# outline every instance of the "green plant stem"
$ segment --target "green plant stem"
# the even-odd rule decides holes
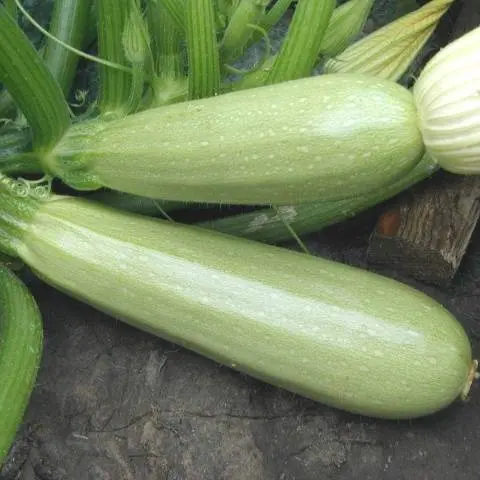
[[[297,52],[291,54],[297,56],[298,66],[294,61],[290,62],[286,56],[283,61],[280,56],[284,54],[282,49],[295,50],[299,44],[295,38],[289,44],[285,43],[281,50],[276,54],[271,56],[258,68],[253,71],[246,74],[237,81],[230,85],[232,90],[240,90],[253,88],[261,86],[271,82],[270,76],[274,74],[277,79],[274,83],[281,81],[298,78],[297,72],[303,68],[302,63],[310,65],[307,69],[309,73],[317,61],[308,56]],[[266,32],[278,22],[291,3],[291,1],[279,0],[272,8],[264,18],[260,25]],[[321,30],[319,34],[322,38],[321,43],[328,28],[320,24],[316,26]],[[257,31],[252,38],[251,44],[261,39],[261,34]],[[295,31],[289,30],[287,39],[295,35]],[[307,40],[314,41],[313,36],[309,39],[308,36],[301,41]],[[301,24],[296,21],[294,28]],[[306,30],[302,31],[300,30],[301,34],[305,35]],[[322,36],[322,28],[326,29]],[[279,70],[284,69],[284,74]],[[273,71],[277,68],[277,74]],[[328,21],[330,24],[331,15]],[[293,20],[290,29],[292,29]],[[304,48],[308,48],[307,44]],[[299,76],[305,76],[310,74],[304,75]]]
[[[278,0],[266,14],[260,25],[263,28],[267,31],[279,22],[292,3],[292,0]]]
[[[290,6],[293,0],[277,0],[277,1],[266,14],[262,18],[259,23],[260,30],[254,31],[247,45],[247,48],[255,43],[259,41],[263,38],[262,30],[268,33],[281,19]],[[273,61],[275,58],[275,56],[271,56]]]
[[[84,46],[88,29],[87,24],[91,22],[91,0],[56,0],[55,2],[49,31],[55,37],[75,48],[80,49]],[[52,39],[48,38],[46,45],[44,57],[46,63],[49,69],[60,85],[65,95],[68,95],[74,78],[78,61],[78,56],[63,47]]]
[[[182,44],[185,40],[185,34],[184,30],[180,30],[161,2],[151,2],[147,10],[147,17],[152,38],[152,51],[154,59],[154,77],[151,84],[153,96],[150,106],[155,107],[172,103],[186,99],[188,86],[185,74],[185,66],[182,51]]]
[[[227,63],[232,62],[242,55],[248,43],[254,32],[252,25],[258,25],[259,21],[265,16],[265,10],[270,0],[241,0],[236,9],[224,33],[220,46],[222,62]]]
[[[217,46],[215,14],[213,0],[186,0],[185,4],[186,12],[186,31],[188,62],[188,74],[189,80],[188,99],[196,99],[214,96],[220,92],[220,78],[219,55]]]
[[[185,22],[186,8],[185,6],[186,0],[157,0],[157,3],[161,4],[165,9],[168,13],[180,31],[184,32],[186,28]],[[155,3],[154,1],[150,3]]]
[[[130,0],[102,0],[97,2],[98,30],[98,49],[99,57],[126,66],[128,65],[123,48],[122,37],[129,10]],[[105,118],[117,118],[126,115],[131,93],[132,81],[131,73],[106,66],[100,65],[99,69],[100,77],[100,92],[98,106],[101,115]]]
[[[323,56],[332,57],[342,52],[362,31],[373,6],[374,0],[349,0],[336,8],[333,12],[326,32],[321,45],[319,56]]]
[[[231,84],[232,90],[241,90],[259,87],[265,85],[267,81],[269,74],[272,69],[278,55],[273,55],[267,59],[261,67],[256,69],[253,71],[246,74],[241,78],[237,81]]]
[[[162,2],[149,2],[147,13],[147,18],[152,39],[152,49],[154,58],[155,70],[155,75],[159,77],[173,79],[183,77],[184,67],[185,67],[182,56],[182,48],[181,44],[185,39],[185,34],[177,25],[162,3]]]
[[[147,69],[150,73],[153,68],[153,61],[150,50],[150,45],[151,41],[141,8],[137,0],[130,0],[130,6],[129,13],[126,19],[122,37],[122,43],[126,59],[130,63],[132,70],[131,84],[129,98],[128,102],[125,107],[126,113],[132,113],[136,111],[140,105],[144,89],[145,79]]]
[[[25,34],[4,7],[0,5],[0,80],[11,94],[14,101],[23,113],[32,129],[34,150],[41,152],[49,152],[61,138],[70,125],[69,109],[60,86],[48,69],[46,65]]]
[[[335,0],[299,0],[286,37],[273,66],[267,78],[266,83],[271,84],[309,76],[315,64],[320,47],[335,5]]]
[[[411,171],[396,182],[381,189],[370,192],[359,197],[352,197],[336,201],[324,202],[318,202],[288,206],[265,208],[249,213],[198,223],[197,225],[204,228],[213,229],[224,233],[267,243],[277,243],[292,240],[291,230],[286,227],[284,221],[288,222],[297,235],[304,235],[318,231],[328,226],[345,220],[394,196],[430,176],[438,168],[428,155],[425,155],[419,163]]]
[[[350,13],[352,9],[351,2],[357,0],[350,0],[350,2],[345,3],[334,9],[329,21],[328,26],[321,42],[321,53],[332,52],[334,47],[338,51],[344,48],[349,41],[355,36],[355,29],[350,29],[346,31],[345,21],[346,13]],[[232,90],[239,90],[253,88],[261,86],[267,83],[269,75],[278,59],[279,53],[271,56],[258,68],[253,71],[246,74],[239,80],[231,84]],[[292,1],[279,0],[272,8],[270,12],[266,15],[260,25],[267,32],[274,24],[278,22]],[[350,18],[357,23],[354,25],[359,28],[361,27],[373,0],[364,0],[361,5],[353,4],[356,8],[352,13]],[[261,34],[256,32],[252,39],[251,43],[261,39]],[[341,28],[340,32],[336,26]]]

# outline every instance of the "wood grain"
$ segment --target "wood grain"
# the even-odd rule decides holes
[[[460,264],[480,215],[480,178],[471,176],[458,176],[442,173],[429,182],[403,196],[380,217],[370,239],[368,254],[369,263],[394,269],[424,282],[445,286],[451,282]]]

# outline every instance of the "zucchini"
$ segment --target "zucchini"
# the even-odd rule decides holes
[[[72,126],[52,152],[43,156],[42,163],[45,169],[76,189],[96,189],[101,187],[149,197],[202,203],[257,204],[287,204],[359,196],[393,182],[410,170],[421,160],[424,150],[412,94],[402,86],[379,78],[350,74],[312,77],[146,110],[115,121],[105,122],[97,120]]]
[[[0,218],[0,245],[6,253],[15,253],[46,282],[120,320],[262,380],[340,409],[380,418],[405,419],[432,414],[467,394],[476,370],[468,337],[459,322],[437,302],[424,294],[396,281],[356,268],[292,251],[195,227],[126,213],[80,198],[55,196],[43,201],[0,194],[0,205],[7,213]]]
[[[41,358],[43,339],[41,316],[35,301],[23,283],[9,270],[0,264],[0,410],[0,468],[3,463],[14,440],[18,427],[22,420],[33,388]]]
[[[266,207],[250,212],[199,222],[196,225],[228,234],[268,243],[278,243],[292,240],[292,230],[299,236],[317,232],[328,226],[353,217],[359,213],[391,198],[427,178],[437,170],[438,165],[426,154],[423,159],[409,172],[396,182],[385,186],[363,196],[328,202],[316,202],[276,207]]]

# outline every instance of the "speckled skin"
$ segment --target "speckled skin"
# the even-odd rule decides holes
[[[424,150],[412,95],[407,89],[392,82],[373,77],[349,74],[319,76],[148,110],[118,121],[101,124],[97,122],[72,128],[51,154],[44,159],[44,167],[76,188],[96,188],[100,186],[151,197],[173,200],[251,204],[284,204],[338,199],[361,194],[392,182],[419,162]]]
[[[390,279],[338,263],[193,227],[122,213],[75,198],[57,198],[40,205],[38,211],[24,224],[15,244],[18,255],[47,282],[61,290],[139,328],[179,344],[255,377],[333,406],[353,412],[384,418],[411,418],[429,414],[446,406],[459,396],[467,383],[472,360],[469,340],[460,324],[440,305],[422,293]],[[7,232],[10,216],[5,216],[1,226]]]

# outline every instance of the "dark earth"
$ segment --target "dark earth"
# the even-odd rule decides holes
[[[197,480],[380,480],[472,480],[480,478],[480,387],[474,384],[468,403],[457,402],[442,412],[421,420],[398,422],[374,420],[338,411],[265,384],[113,320],[27,276],[28,281],[44,315],[45,347],[42,366],[24,423],[7,463],[0,476],[0,480]],[[393,270],[380,272],[415,286],[438,300],[459,318],[471,339],[475,357],[480,358],[480,300],[480,229],[476,230],[454,282],[447,288],[441,289],[398,276]],[[309,237],[306,243],[317,255],[366,268],[366,252],[369,236],[383,205],[349,221]],[[472,23],[473,11],[466,3],[456,22]]]

